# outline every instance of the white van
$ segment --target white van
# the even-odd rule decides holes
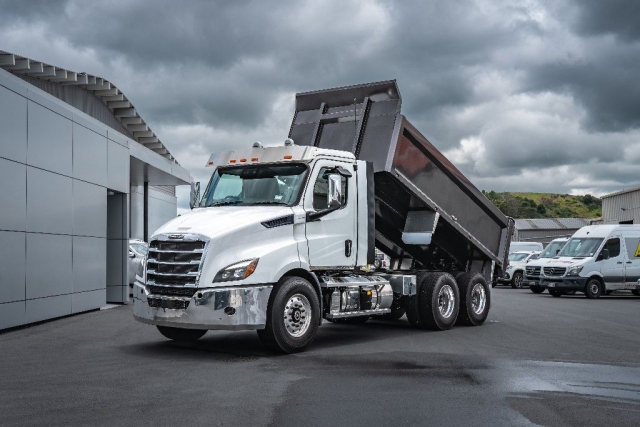
[[[557,256],[560,251],[565,245],[569,241],[569,237],[563,237],[552,240],[539,255],[536,259],[532,259],[528,261],[524,272],[523,286],[529,286],[532,292],[538,294],[544,292],[545,288],[539,285],[540,279],[540,274],[543,264],[546,264],[549,259]]]
[[[589,298],[596,298],[609,291],[622,290],[631,290],[635,295],[640,296],[640,225],[595,225],[581,228],[575,233],[558,254],[558,256],[547,260],[542,265],[539,278],[539,285],[547,289],[551,295],[558,297],[565,293],[573,291],[582,292]]]
[[[543,244],[539,242],[525,242],[511,241],[509,249],[509,253],[525,251],[528,252],[543,251]]]
[[[510,283],[512,288],[521,288],[523,285],[524,271],[527,264],[533,260],[537,259],[539,252],[537,251],[532,252],[528,251],[518,251],[509,253],[507,267],[503,276],[497,279],[497,283]]]

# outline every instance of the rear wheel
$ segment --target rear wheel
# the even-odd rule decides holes
[[[585,296],[591,299],[598,298],[602,295],[603,289],[602,283],[596,278],[591,278],[587,283],[585,291]]]
[[[490,307],[490,291],[487,282],[481,274],[477,273],[465,273],[456,277],[456,281],[458,286],[460,298],[460,308],[456,324],[475,326],[482,325],[486,319],[488,315]]]
[[[515,272],[511,281],[511,287],[514,288],[522,288],[523,279],[523,275],[522,272]]]
[[[554,297],[561,297],[563,293],[560,291],[549,289],[548,292]]]
[[[425,273],[418,282],[417,291],[416,295],[412,296],[407,299],[406,313],[409,321],[412,326],[422,329],[443,330],[449,329],[454,325],[458,315],[460,302],[459,291],[455,280],[449,273]]]
[[[162,335],[167,338],[175,341],[184,342],[193,342],[197,340],[203,336],[208,330],[187,329],[170,327],[162,326],[157,326],[157,328]]]
[[[285,277],[273,288],[269,301],[265,329],[257,331],[260,339],[265,346],[274,352],[291,353],[303,350],[308,345],[312,342],[315,337],[319,325],[320,313],[318,297],[312,285],[305,279],[298,277]]]
[[[545,288],[542,287],[538,285],[532,285],[531,287],[530,285],[530,289],[533,293],[537,294],[540,294],[544,292]]]

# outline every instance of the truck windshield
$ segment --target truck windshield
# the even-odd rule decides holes
[[[296,203],[307,173],[307,166],[303,164],[283,164],[281,165],[263,165],[228,167],[217,169],[204,193],[200,206],[205,207],[229,205],[263,205],[267,204],[291,206]]]
[[[603,240],[602,238],[571,238],[557,255],[561,257],[591,257],[595,255]]]
[[[562,249],[566,242],[551,242],[540,255],[539,258],[551,258],[557,256],[558,252]]]

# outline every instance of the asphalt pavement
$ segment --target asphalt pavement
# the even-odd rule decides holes
[[[255,332],[210,332],[195,344],[183,345],[165,340],[154,327],[134,322],[130,305],[97,311],[0,334],[0,426],[40,425],[267,426],[333,426],[476,425],[617,426],[640,425],[640,297],[610,296],[591,301],[580,295],[559,298],[503,287],[494,288],[492,307],[487,323],[480,327],[459,327],[443,332],[413,330],[404,319],[396,322],[370,321],[363,325],[323,324],[314,343],[307,351],[294,355],[273,355],[263,348]]]

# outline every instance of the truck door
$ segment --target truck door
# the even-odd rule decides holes
[[[630,238],[625,238],[624,241],[628,258],[625,264],[626,265],[625,274],[625,289],[640,289],[640,237],[632,237]]]
[[[352,164],[326,160],[318,160],[311,175],[308,187],[305,193],[304,206],[306,212],[315,212],[327,209],[327,200],[328,178],[329,174],[337,174],[336,167],[340,166],[353,175],[350,177],[340,176],[342,188],[342,207],[317,220],[306,222],[306,237],[308,242],[309,262],[312,267],[351,267],[355,266],[357,244],[356,239],[357,225],[356,221],[357,215],[357,192],[355,172]]]
[[[621,289],[623,288],[626,258],[626,254],[621,251],[621,240],[618,235],[607,240],[599,256],[600,270],[604,278],[607,291]],[[609,254],[609,259],[601,259],[604,250],[608,250]]]

